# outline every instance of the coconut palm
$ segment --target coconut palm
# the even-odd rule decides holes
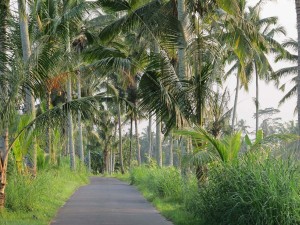
[[[86,46],[87,42],[87,39],[85,35],[84,36],[84,31],[82,30],[80,35],[75,38],[72,43],[72,45],[76,52],[77,52],[79,56],[79,58],[81,53]],[[82,129],[81,116],[81,112],[78,112],[78,117],[77,115],[78,123],[78,142],[79,148],[78,153],[79,151],[79,157],[82,163],[83,161],[84,163],[84,159],[83,140]],[[81,73],[80,68],[78,68],[77,75],[77,91],[78,99],[82,98],[81,97]]]
[[[242,1],[237,3],[237,11],[241,20],[242,25],[234,23],[236,22],[231,20],[233,17],[226,22],[228,30],[224,37],[228,40],[225,36],[229,35],[235,37],[233,41],[231,37],[229,46],[231,46],[230,55],[228,62],[229,63],[235,62],[226,74],[228,75],[237,71],[237,80],[236,93],[232,121],[232,127],[234,130],[238,93],[238,91],[241,85],[247,90],[250,79],[253,72],[255,73],[256,83],[256,97],[255,104],[257,113],[259,109],[258,98],[258,82],[259,78],[267,80],[271,80],[271,75],[273,71],[266,55],[271,52],[282,50],[281,45],[274,39],[274,35],[281,33],[285,34],[285,31],[283,27],[277,26],[278,19],[275,17],[260,18],[260,8],[263,1],[259,1],[254,7],[249,7],[249,12],[246,11],[246,1]],[[256,122],[256,130],[258,130],[258,116]],[[226,11],[232,16],[231,8]]]
[[[21,43],[22,43],[23,60],[25,65],[25,69],[26,67],[29,75],[29,59],[31,55],[31,46],[29,38],[28,22],[28,18],[26,10],[26,4],[27,4],[25,0],[18,0],[18,9],[19,15]],[[28,114],[31,114],[34,118],[35,116],[35,100],[33,94],[27,87],[25,90],[25,105],[24,112]],[[36,145],[34,142],[32,145],[32,151],[29,153],[31,158],[31,167],[33,176],[36,176],[37,162],[37,152]]]
[[[293,83],[295,83],[290,90],[288,90],[284,97],[280,100],[279,105],[280,105],[284,103],[291,97],[297,94],[297,68],[296,63],[297,65],[298,55],[292,52],[296,52],[298,48],[298,43],[297,41],[293,39],[289,39],[282,44],[282,47],[286,48],[287,50],[282,52],[278,54],[277,55],[275,59],[276,62],[283,61],[287,62],[291,64],[291,66],[285,67],[280,69],[275,72],[275,78],[278,79],[287,76],[295,75],[289,80]],[[280,89],[284,91],[285,89],[286,84],[280,85]]]
[[[10,0],[2,1],[1,0],[0,7],[0,64],[0,77],[2,78],[6,76],[7,68],[7,55],[8,45],[7,47],[8,41],[8,28],[9,12],[9,8]],[[0,210],[4,208],[5,198],[6,176],[7,164],[8,157],[5,157],[8,150],[8,143],[9,143],[8,139],[9,133],[8,126],[8,122],[5,120],[0,122],[1,126],[0,127],[0,166]],[[0,82],[0,87],[1,85],[0,92],[1,92],[0,97],[0,105],[4,105],[8,97],[7,87],[8,89],[7,83]]]
[[[258,4],[254,7],[249,7],[249,11],[250,11],[248,16],[250,21],[251,21],[257,31],[258,30],[260,34],[265,41],[266,45],[262,48],[258,50],[254,51],[252,66],[254,67],[256,86],[256,97],[255,101],[256,109],[256,114],[258,115],[259,107],[259,87],[258,83],[259,79],[264,79],[262,80],[268,81],[272,78],[273,70],[267,58],[267,54],[271,52],[283,52],[282,46],[274,39],[274,35],[281,34],[285,35],[286,33],[284,28],[277,25],[278,21],[278,17],[272,17],[260,18],[260,4]],[[259,116],[256,117],[256,132],[258,132],[259,120]]]

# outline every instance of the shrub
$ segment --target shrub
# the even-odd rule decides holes
[[[51,201],[60,198],[62,193],[69,192],[68,188],[73,189],[77,186],[87,183],[87,179],[88,175],[85,168],[81,168],[82,165],[77,164],[78,171],[74,172],[70,171],[68,159],[64,159],[60,166],[52,166],[48,165],[48,167],[40,171],[35,179],[30,176],[32,175],[23,175],[19,174],[15,171],[9,174],[8,179],[8,184],[6,190],[6,208],[11,211],[21,211],[25,212],[32,211],[43,208],[45,204],[43,203],[46,201]]]
[[[130,179],[131,183],[146,188],[157,196],[163,198],[169,198],[175,201],[183,201],[183,195],[184,185],[183,180],[180,173],[181,172],[174,168],[154,168],[142,167],[138,167],[131,170],[130,175]]]
[[[198,191],[187,205],[188,209],[193,211],[194,215],[203,219],[204,224],[217,225],[251,225],[255,224],[260,225],[291,225],[300,224],[299,172],[298,166],[294,162],[275,158],[270,156],[266,157],[262,157],[257,154],[251,154],[243,157],[239,162],[232,164],[223,164],[212,169],[210,173],[207,185]]]

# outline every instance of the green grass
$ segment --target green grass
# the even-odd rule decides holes
[[[208,183],[197,193],[193,197],[189,202],[188,208],[198,217],[203,218],[204,224],[217,225],[242,225],[295,225],[300,224],[300,182],[299,163],[291,160],[282,159],[271,156],[263,156],[260,154],[248,154],[239,160],[239,162],[231,164],[222,164],[211,169]]]
[[[9,175],[6,193],[6,209],[0,213],[0,225],[46,225],[56,216],[57,211],[74,192],[78,188],[83,185],[88,183],[88,174],[84,168],[82,168],[75,172],[70,171],[67,160],[59,167],[55,167],[47,168],[39,172],[37,178],[33,179],[29,176],[18,175],[14,173]]]
[[[184,182],[181,177],[180,172],[174,168],[164,168],[160,169],[153,167],[154,168],[142,167],[136,167],[129,172],[131,173],[121,174],[116,174],[115,177],[121,180],[129,183],[135,185],[145,198],[154,205],[155,208],[165,217],[170,220],[176,225],[199,225],[199,220],[186,210],[184,200],[185,202],[184,186]],[[188,182],[188,185],[193,186],[194,180]]]
[[[172,168],[138,167],[131,170],[129,175],[123,176],[116,176],[136,186],[146,199],[150,201],[164,216],[172,221],[176,225],[261,225],[300,225],[300,166],[298,161],[276,157],[271,153],[265,152],[258,152],[248,153],[240,157],[239,160],[231,163],[225,163],[219,162],[209,165],[209,170],[207,181],[199,188],[194,176],[187,177],[183,179],[178,169]]]

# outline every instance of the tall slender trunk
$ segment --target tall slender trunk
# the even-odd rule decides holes
[[[109,160],[108,145],[109,140],[106,140],[105,143],[103,154],[103,164],[104,172],[108,173],[110,171],[108,170]]]
[[[185,42],[184,33],[182,33],[179,38],[178,57],[178,75],[180,79],[184,79],[186,76],[186,71],[185,52]],[[177,4],[178,18],[179,21],[183,28],[185,10],[184,1],[185,0],[177,0]]]
[[[162,163],[162,149],[161,132],[161,125],[162,125],[158,114],[156,114],[156,149],[157,159],[157,163],[161,168],[163,164]]]
[[[155,146],[156,153],[156,157],[157,163],[161,168],[162,166],[162,150],[161,133],[161,123],[159,113],[156,113],[156,148]],[[155,43],[154,42],[153,49],[155,54],[159,54],[160,50],[159,46]]]
[[[88,152],[88,171],[91,172],[91,153],[89,149]]]
[[[298,41],[298,68],[297,85],[297,100],[298,118],[298,133],[300,136],[300,0],[295,0],[296,8],[297,19],[297,23]],[[298,150],[300,150],[300,141],[298,141]]]
[[[141,166],[141,155],[140,146],[139,139],[138,126],[138,122],[136,114],[135,117],[135,123],[136,139],[137,151],[137,155],[138,165]]]
[[[108,174],[111,174],[111,162],[110,157],[111,159],[111,155],[110,152],[111,154],[110,148],[108,145],[107,152],[108,156],[107,157],[107,170]]]
[[[152,117],[150,114],[149,118],[148,131],[148,139],[149,143],[148,150],[148,163],[152,162],[151,161],[152,151],[152,127],[151,129],[152,125]]]
[[[67,114],[68,138],[68,150],[70,157],[70,167],[73,171],[74,170],[76,169],[75,158],[75,154],[73,136],[73,121],[71,112],[68,110]],[[67,83],[67,100],[68,102],[72,101],[72,93],[71,95],[72,90],[71,83],[71,79],[69,75]]]
[[[111,151],[113,152],[112,159],[112,171],[114,174],[115,166],[115,159],[116,155],[114,150]],[[118,123],[115,123],[114,138],[114,143],[117,143],[117,137]]]
[[[131,168],[132,155],[132,151],[133,135],[133,118],[131,113],[130,118],[130,142],[129,157],[129,168]]]
[[[69,131],[68,126],[68,121],[69,120],[65,121],[64,128],[64,141],[65,147],[64,156],[68,156],[69,154],[69,136],[68,129]]]
[[[119,100],[118,101],[118,117],[119,133],[119,158],[120,162],[121,172],[123,174],[125,173],[123,161],[123,151],[122,146],[123,148],[122,143],[122,134],[121,117],[121,104]]]
[[[52,146],[51,129],[49,125],[48,125],[46,129],[46,144],[45,149],[46,159],[49,159],[47,160],[52,161],[53,157],[52,159],[52,153],[51,144]],[[46,97],[46,109],[47,111],[50,110],[51,104],[51,93],[52,92],[48,91]]]
[[[73,121],[71,113],[69,109],[67,113],[68,129],[68,145],[70,157],[70,168],[73,170],[77,169],[76,168],[75,157],[75,153],[73,137]],[[73,101],[72,100],[72,82],[70,74],[68,74],[67,87],[67,102]],[[66,49],[67,53],[70,53],[71,51],[70,32],[69,28],[69,24],[67,21],[66,26],[66,35],[67,33],[66,40]]]
[[[4,208],[5,204],[5,197],[6,179],[7,172],[8,154],[8,150],[9,143],[8,136],[9,132],[7,126],[5,126],[6,128],[4,129],[3,138],[3,149],[1,149],[0,154],[0,210],[2,210]]]
[[[110,175],[112,175],[113,171],[113,156],[114,152],[113,154],[113,148],[110,148]]]
[[[25,65],[28,66],[28,62],[31,55],[31,49],[29,37],[28,24],[28,19],[26,11],[26,1],[24,0],[18,0],[18,6],[19,18],[22,49],[23,56],[23,60]],[[33,118],[35,118],[35,101],[30,89],[29,88],[25,88],[25,110],[24,108],[25,113],[32,115]],[[36,176],[37,168],[37,147],[35,141],[36,143],[35,137],[29,154],[31,159],[31,171],[34,177]],[[28,69],[28,75],[26,76],[30,76],[29,71],[29,67]]]
[[[256,111],[256,134],[257,134],[259,127],[259,79],[257,67],[256,63],[254,63],[255,69],[256,86],[256,97],[255,101]]]
[[[240,79],[239,75],[237,73],[237,77],[236,90],[235,95],[234,106],[233,110],[232,123],[232,130],[234,131],[236,117],[236,113],[238,98],[239,91]]]
[[[8,138],[9,136],[8,123],[6,119],[4,119],[3,124],[4,129],[0,131],[0,188],[0,212],[4,208],[5,204],[5,194],[6,182],[7,168],[8,158],[9,142]],[[0,77],[5,75],[7,60],[7,25],[9,14],[9,6],[10,0],[5,0],[0,2],[0,40],[1,38],[0,47],[0,54],[2,55],[0,65],[1,63],[3,67],[0,68]],[[5,82],[2,87],[0,85],[0,101],[2,96],[3,102],[0,102],[3,106],[8,97],[8,84],[9,83]]]
[[[82,126],[81,117],[81,113],[79,109],[78,114],[78,140],[79,150],[78,148],[79,157],[81,162],[84,163],[84,158],[83,141]],[[78,69],[77,78],[77,89],[78,99],[81,99],[81,73]]]
[[[173,135],[171,132],[170,137],[170,157],[169,155],[170,159],[169,164],[171,166],[173,166],[174,162],[172,161],[174,161],[173,156],[174,158],[173,153]]]

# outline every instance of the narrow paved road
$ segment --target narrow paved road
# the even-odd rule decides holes
[[[77,191],[74,194],[59,211],[56,217],[51,224],[54,225],[172,225],[172,223],[168,221],[155,210],[152,205],[147,202],[135,188],[125,183],[113,178],[107,178],[93,177],[90,184],[81,188]]]

